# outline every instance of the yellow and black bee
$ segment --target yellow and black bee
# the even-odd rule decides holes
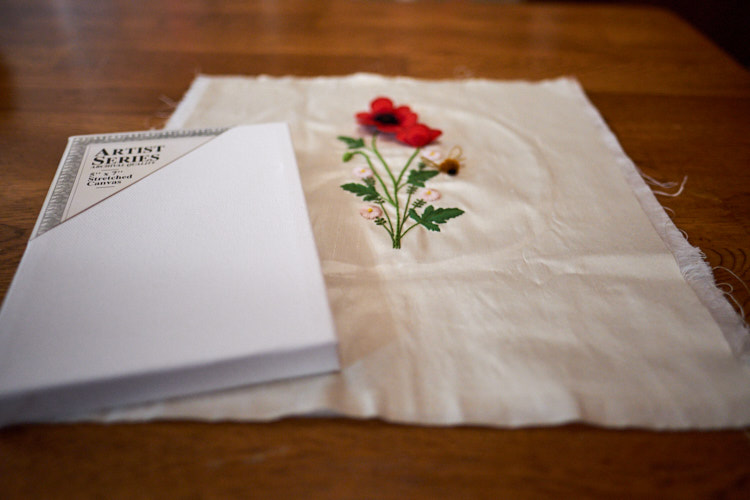
[[[453,176],[457,175],[463,166],[463,162],[464,160],[462,150],[460,146],[454,146],[450,151],[447,157],[441,161],[436,162],[426,156],[421,156],[424,163],[437,169],[441,172]]]

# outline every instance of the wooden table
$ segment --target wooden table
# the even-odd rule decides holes
[[[491,3],[323,1],[205,2],[198,1],[4,0],[0,6],[0,291],[8,288],[69,135],[146,129],[161,126],[196,74],[338,75],[361,71],[429,78],[539,79],[564,75],[577,76],[632,158],[646,173],[665,181],[690,176],[683,195],[663,202],[673,210],[675,223],[705,252],[720,281],[732,284],[736,301],[750,311],[750,293],[728,270],[750,283],[750,75],[689,26],[667,12],[646,8],[547,5],[505,6]],[[369,421],[300,418],[273,423],[221,424],[166,422],[132,425],[32,425],[0,429],[0,498],[154,498],[158,497],[273,498],[417,498],[654,496],[750,498],[750,441],[747,431],[657,433],[637,430],[608,430],[581,425],[515,430],[476,428],[424,428]]]

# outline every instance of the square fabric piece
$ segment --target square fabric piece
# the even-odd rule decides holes
[[[608,426],[638,426],[652,428],[710,428],[750,425],[750,366],[740,358],[747,352],[748,332],[713,282],[710,269],[677,231],[576,81],[563,79],[542,82],[432,81],[358,75],[334,78],[198,77],[169,122],[168,128],[202,128],[273,122],[288,122],[340,343],[342,372],[268,384],[110,412],[99,417],[112,420],[157,418],[270,419],[299,414],[332,414],[426,424],[535,425],[579,421]],[[376,155],[356,155],[357,147],[371,148],[372,130],[357,125],[355,113],[370,111],[370,102],[381,95],[410,108],[427,127],[443,131],[435,143],[423,149],[399,178],[415,149],[385,134],[378,137],[378,151],[395,172],[391,178]],[[458,175],[420,173],[418,164],[439,165],[441,156],[458,158]],[[383,185],[401,185],[400,213],[387,214]],[[387,228],[406,229],[397,250]],[[380,192],[381,200],[364,192],[371,187]]]

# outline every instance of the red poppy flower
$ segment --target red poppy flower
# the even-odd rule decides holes
[[[420,123],[417,123],[409,127],[403,128],[397,132],[396,137],[398,140],[408,145],[415,147],[422,147],[429,144],[442,134],[442,130],[432,129],[425,125]]]
[[[417,115],[407,106],[394,107],[393,101],[385,97],[378,97],[371,102],[371,111],[358,113],[355,115],[359,124],[376,127],[379,131],[387,133],[397,133],[402,127],[409,127],[417,123]]]

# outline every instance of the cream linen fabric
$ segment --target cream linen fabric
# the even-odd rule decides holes
[[[343,371],[334,374],[280,382],[108,412],[100,417],[111,420],[156,418],[271,419],[294,414],[335,414],[423,424],[475,424],[517,426],[581,421],[608,426],[639,426],[653,428],[707,428],[750,425],[750,368],[731,353],[730,342],[740,355],[748,333],[717,291],[696,252],[676,231],[576,82],[568,78],[535,83],[469,80],[432,82],[365,75],[337,78],[199,77],[167,125],[172,128],[196,128],[279,121],[289,122],[339,338]],[[455,144],[464,148],[465,167],[456,178],[442,175],[430,183],[444,195],[435,205],[462,208],[467,213],[445,224],[439,234],[416,228],[404,238],[402,250],[393,250],[386,232],[358,215],[362,203],[339,185],[355,181],[350,172],[360,159],[342,164],[344,148],[337,135],[367,135],[356,127],[353,113],[366,110],[374,97],[384,95],[411,107],[426,124],[444,130],[439,145],[445,152]],[[382,140],[385,155],[396,164],[406,159],[411,149]]]

